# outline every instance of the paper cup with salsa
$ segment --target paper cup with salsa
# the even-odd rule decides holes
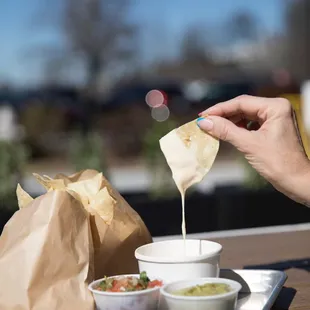
[[[121,275],[100,279],[93,282],[89,285],[89,289],[93,294],[96,304],[97,310],[133,310],[131,309],[140,310],[158,310],[159,294],[160,287],[163,286],[163,282],[158,279],[149,279],[146,272],[142,272],[138,276],[137,274],[129,275]]]

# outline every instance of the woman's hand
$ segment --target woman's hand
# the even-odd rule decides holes
[[[243,95],[226,102],[220,103],[199,114],[208,116],[198,118],[198,124],[201,129],[220,139],[230,143],[243,153],[251,165],[277,189],[298,202],[306,203],[310,203],[310,164],[299,142],[292,115],[292,108],[290,103],[286,99],[278,98],[265,98]],[[257,122],[259,125],[257,130],[249,130],[236,125],[244,120]]]

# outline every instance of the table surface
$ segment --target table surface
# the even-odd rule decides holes
[[[241,269],[247,266],[269,265],[273,263],[297,260],[310,259],[310,230],[306,231],[269,234],[262,235],[230,237],[213,239],[223,245],[223,253],[221,259],[221,268],[226,268]],[[288,274],[288,278],[272,310],[310,310],[310,270],[293,268],[284,271]]]

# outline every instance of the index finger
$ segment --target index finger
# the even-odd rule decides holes
[[[223,117],[228,118],[237,115],[241,115],[243,118],[251,120],[259,120],[266,119],[263,112],[267,106],[266,101],[269,98],[258,97],[246,95],[242,95],[232,99],[225,102],[219,103],[212,107],[199,114],[202,115],[206,114],[210,115],[214,115]]]

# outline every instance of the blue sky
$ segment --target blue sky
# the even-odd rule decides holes
[[[150,59],[164,55],[173,55],[177,52],[178,40],[187,27],[197,24],[204,25],[208,28],[211,35],[216,33],[219,37],[226,30],[218,27],[233,14],[241,10],[246,10],[254,13],[262,24],[265,32],[270,33],[281,31],[283,22],[284,0],[133,0],[133,4],[130,14],[130,19],[143,25],[141,36],[141,44],[143,52]],[[56,29],[47,29],[34,22],[40,12],[39,7],[43,0],[0,0],[0,37],[1,41],[0,56],[0,81],[8,80],[13,83],[24,84],[36,81],[39,77],[42,63],[31,54],[37,46],[43,46],[50,43],[57,45],[60,37]],[[52,6],[55,1],[47,1]]]

